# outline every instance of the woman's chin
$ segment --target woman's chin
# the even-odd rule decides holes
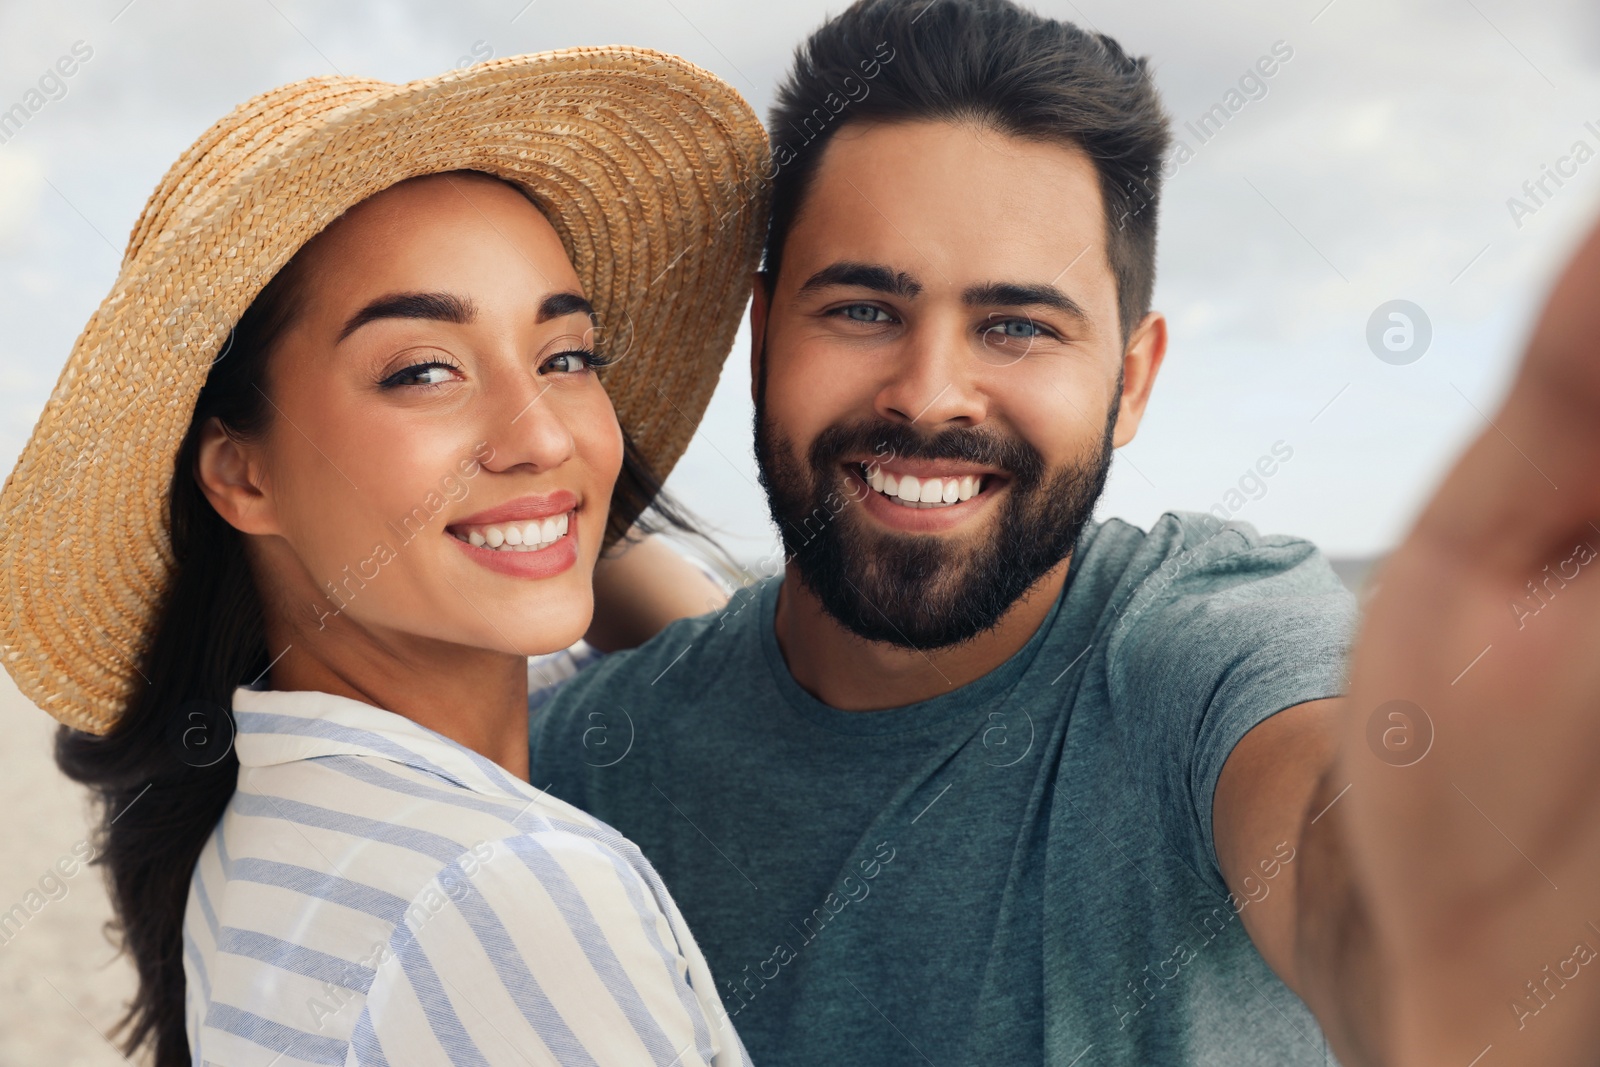
[[[590,626],[594,612],[593,561],[581,558],[558,573],[535,581],[521,575],[506,575],[495,570],[481,571],[452,591],[458,607],[465,598],[468,614],[460,620],[480,633],[487,647],[503,650],[514,647],[522,655],[540,655],[568,648],[582,638]]]

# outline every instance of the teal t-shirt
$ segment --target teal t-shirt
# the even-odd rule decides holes
[[[1282,708],[1340,693],[1355,603],[1312,544],[1194,515],[1167,514],[1148,533],[1118,520],[1090,525],[1079,539],[1063,594],[1027,645],[988,675],[930,700],[876,712],[842,712],[813,699],[790,675],[773,633],[777,578],[741,594],[722,612],[674,624],[643,648],[610,656],[567,684],[533,719],[531,780],[616,826],[656,865],[704,951],[723,999],[757,1067],[839,1064],[1245,1065],[1323,1064],[1332,1060],[1314,1019],[1257,954],[1237,914],[1267,893],[1293,891],[1295,852],[1287,844],[1262,858],[1247,898],[1230,899],[1213,850],[1212,794],[1226,757],[1249,729]]]

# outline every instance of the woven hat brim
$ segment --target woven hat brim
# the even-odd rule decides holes
[[[272,276],[309,240],[355,204],[407,178],[454,170],[481,170],[521,185],[550,217],[600,318],[602,342],[618,360],[603,378],[621,423],[653,469],[664,478],[686,447],[712,394],[742,314],[764,231],[766,140],[759,120],[739,94],[715,76],[675,56],[633,48],[583,48],[504,59],[404,85],[344,78],[313,78],[256,97],[213,126],[169,170],[136,224],[116,283],[79,338],[0,499],[0,655],[25,696],[74,729],[107,731],[142,679],[140,659],[174,564],[167,523],[173,460],[192,416],[194,401],[233,324]]]

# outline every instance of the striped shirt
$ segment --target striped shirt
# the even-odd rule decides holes
[[[747,1067],[748,1059],[714,989],[706,963],[655,871],[634,845],[594,818],[512,776],[489,760],[399,715],[332,694],[238,689],[234,696],[239,786],[195,867],[183,929],[188,1033],[193,1063],[248,1067],[318,1064],[410,1065],[641,1064]]]

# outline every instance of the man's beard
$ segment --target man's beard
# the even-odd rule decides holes
[[[1095,454],[1052,475],[1035,447],[988,430],[957,428],[926,437],[910,425],[876,419],[828,427],[815,439],[803,464],[786,435],[765,416],[765,373],[759,382],[755,416],[755,438],[759,475],[786,551],[796,565],[800,579],[836,621],[861,638],[922,650],[958,645],[994,628],[1018,599],[1070,553],[1102,492],[1111,461],[1119,387]],[[990,523],[990,534],[980,541],[929,534],[899,534],[869,527],[857,512],[872,489],[843,470],[844,459],[869,455],[880,465],[899,459],[944,459],[982,465],[1006,473],[1008,496]]]

